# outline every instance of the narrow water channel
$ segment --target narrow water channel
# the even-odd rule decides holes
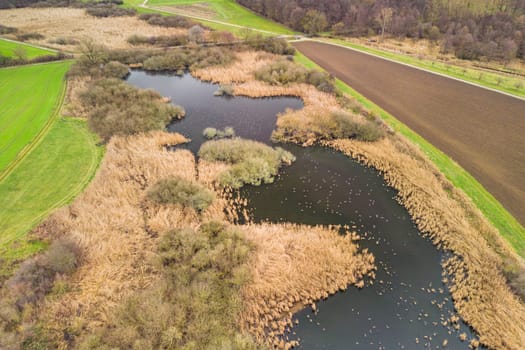
[[[259,187],[247,186],[241,190],[242,196],[248,199],[253,221],[288,222],[312,225],[327,224],[349,225],[363,237],[359,246],[369,249],[375,256],[378,269],[374,282],[361,290],[353,287],[318,303],[318,311],[315,315],[310,309],[305,309],[293,316],[300,322],[288,336],[292,339],[300,339],[301,349],[468,349],[468,342],[460,342],[459,334],[466,333],[469,340],[476,335],[461,321],[456,328],[446,321],[455,313],[449,292],[442,282],[441,262],[444,253],[437,250],[428,239],[422,237],[413,223],[407,211],[395,201],[396,191],[388,186],[376,170],[365,167],[341,154],[322,147],[303,148],[289,144],[280,146],[292,152],[298,159],[292,166],[284,168],[275,183]],[[294,98],[274,98],[254,99],[239,97],[229,98],[212,96],[218,86],[197,80],[188,75],[178,77],[165,74],[151,74],[134,70],[127,81],[137,87],[154,89],[186,109],[186,118],[171,125],[168,130],[181,133],[193,140],[186,147],[196,153],[204,140],[202,133],[204,128],[233,126],[238,136],[268,143],[276,120],[276,114],[288,108],[298,109],[303,107],[301,100]]]

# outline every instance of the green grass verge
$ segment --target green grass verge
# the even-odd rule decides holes
[[[202,19],[198,21],[215,30],[225,30],[233,32],[237,32],[241,29],[231,25],[241,26],[271,32],[277,34],[295,34],[292,30],[278,23],[272,21],[261,16],[238,4],[233,0],[210,0],[206,1],[198,0],[149,0],[147,5],[152,7],[167,6],[171,6],[173,14],[177,13],[177,6],[181,6],[200,5],[207,6],[212,16],[207,19],[224,22],[226,23],[218,23]],[[155,9],[147,9],[139,7],[143,0],[126,0],[125,3],[128,7],[134,7],[140,12],[153,12]]]
[[[31,59],[42,56],[50,55],[54,55],[56,53],[53,51],[44,49],[25,44],[25,43],[9,41],[8,40],[0,39],[0,56],[11,57],[15,57],[15,50],[18,48],[22,48],[26,55],[26,59]]]
[[[209,0],[205,1],[199,0],[149,0],[148,5],[153,6],[182,6],[197,5],[206,6],[214,15],[211,19],[238,25],[272,32],[280,34],[293,34],[293,31],[280,24],[267,19],[238,4],[233,0]]]
[[[398,132],[417,145],[452,183],[453,185],[462,190],[467,194],[490,222],[498,229],[500,233],[515,249],[518,254],[525,258],[525,229],[492,195],[473,177],[454,161],[404,124],[350,87],[340,80],[336,80],[336,86],[343,92],[352,96],[368,109],[378,114],[390,125]],[[317,64],[310,60],[305,56],[298,52],[296,55],[296,61],[301,64],[307,67],[322,70]]]
[[[519,97],[525,98],[525,79],[522,77],[511,77],[504,75],[481,70],[456,66],[437,61],[417,58],[405,55],[372,48],[338,39],[323,39],[322,41],[333,43],[348,47],[406,64],[470,82],[489,88],[507,93]]]
[[[58,119],[52,125],[49,131],[38,145],[23,160],[12,173],[0,182],[0,279],[10,274],[15,263],[31,255],[43,248],[43,243],[32,239],[28,236],[28,232],[54,209],[66,204],[79,193],[89,182],[93,176],[101,159],[103,148],[97,146],[97,138],[89,132],[85,121],[70,119]]]
[[[30,145],[38,140],[59,108],[65,88],[65,75],[70,66],[71,62],[53,62],[55,63],[22,66],[0,69],[0,101],[7,101],[0,104],[0,177],[17,158],[23,155]]]

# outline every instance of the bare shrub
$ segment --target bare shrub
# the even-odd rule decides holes
[[[116,17],[129,16],[133,16],[137,13],[135,9],[119,7],[113,4],[99,3],[94,4],[90,4],[86,9],[86,13],[92,16],[97,17]]]
[[[102,72],[102,76],[106,78],[118,78],[122,79],[129,75],[129,67],[119,62],[113,61],[111,61],[104,65],[101,70]]]
[[[275,54],[282,55],[295,55],[295,50],[285,39],[279,38],[265,38],[259,34],[247,41],[248,46],[256,50],[264,51]]]
[[[190,41],[196,43],[200,43],[203,39],[204,33],[204,29],[199,25],[195,25],[188,29],[188,37]]]
[[[163,27],[182,28],[190,28],[198,23],[186,17],[180,16],[163,16],[159,14],[141,14],[138,18],[145,21],[149,24]]]
[[[187,69],[199,69],[207,67],[225,65],[233,62],[235,57],[230,51],[223,48],[200,48],[194,49],[174,50],[166,54],[151,57],[145,60],[143,64],[145,70],[160,71],[175,71]]]
[[[80,44],[80,41],[74,38],[66,37],[57,37],[59,38],[50,39],[48,42],[52,44],[63,45],[76,45]]]
[[[13,34],[17,32],[19,30],[16,28],[7,26],[0,24],[0,35],[11,34]]]
[[[178,204],[192,208],[199,212],[206,210],[212,203],[215,197],[213,192],[198,183],[187,180],[181,177],[172,177],[161,180],[155,184],[148,190],[147,197],[154,202],[162,205],[173,204]]]
[[[42,40],[45,38],[44,35],[41,34],[36,32],[31,32],[29,33],[21,33],[16,35],[17,40],[21,41],[36,40]]]

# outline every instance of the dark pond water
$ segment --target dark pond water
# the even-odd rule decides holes
[[[300,339],[301,349],[468,349],[468,343],[459,341],[459,334],[465,332],[470,339],[475,336],[466,325],[461,322],[459,330],[442,323],[455,313],[447,288],[442,282],[441,260],[445,256],[419,233],[406,210],[395,201],[396,192],[385,183],[381,175],[373,169],[367,168],[339,153],[322,147],[303,148],[292,145],[281,145],[296,155],[297,160],[292,166],[284,168],[275,183],[258,187],[246,186],[240,193],[249,200],[249,205],[254,221],[289,222],[313,225],[322,224],[350,225],[365,238],[359,244],[368,248],[375,256],[378,269],[374,284],[359,290],[353,287],[318,303],[318,311],[316,315],[309,309],[305,309],[294,316],[300,322],[288,336],[292,339]],[[237,97],[233,98],[215,97],[216,85],[201,82],[189,76],[150,75],[141,71],[133,71],[127,82],[139,87],[155,89],[186,109],[186,119],[171,124],[169,130],[180,132],[193,140],[187,147],[196,153],[204,139],[201,131],[208,126],[219,128],[233,126],[239,136],[268,143],[278,113],[288,108],[302,108],[302,102],[294,98],[253,99]]]

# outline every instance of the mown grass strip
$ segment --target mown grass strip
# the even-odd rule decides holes
[[[336,84],[337,88],[341,91],[354,97],[364,106],[377,114],[398,132],[419,146],[422,151],[428,156],[453,185],[462,190],[466,193],[480,210],[499,231],[502,236],[513,246],[519,255],[525,258],[525,228],[491,195],[477,180],[454,161],[415,132],[391,115],[347,85],[343,82],[337,79]],[[322,68],[299,52],[297,52],[295,58],[297,62],[309,68],[323,70]]]
[[[54,209],[66,204],[86,187],[94,175],[102,156],[103,147],[97,147],[97,138],[87,130],[87,126],[85,121],[71,119],[58,119],[52,125],[49,131],[35,149],[29,154],[24,159],[14,171],[0,183],[0,278],[9,275],[15,263],[31,255],[43,248],[43,244],[28,237],[28,232]]]
[[[0,100],[7,102],[0,104],[0,181],[15,167],[18,161],[34,147],[46,132],[58,113],[65,90],[65,74],[69,68],[71,62],[56,62],[52,63],[15,67],[0,69]]]
[[[402,63],[458,79],[478,85],[494,90],[503,92],[521,98],[525,98],[525,79],[519,76],[513,77],[481,70],[457,66],[434,60],[420,59],[405,55],[368,47],[338,39],[323,39],[318,41],[320,41],[344,46]]]
[[[209,0],[205,1],[199,0],[149,0],[147,4],[150,6],[169,6],[173,8],[174,12],[177,12],[177,6],[183,6],[185,7],[198,5],[209,9],[213,16],[212,20],[216,20],[237,25],[280,34],[293,34],[294,32],[281,24],[277,23],[265,18],[238,4],[232,0]]]
[[[3,56],[12,58],[16,56],[16,51],[21,49],[21,52],[25,53],[27,59],[31,59],[42,56],[53,55],[57,52],[49,50],[20,42],[12,41],[13,40],[0,39],[0,56]]]

